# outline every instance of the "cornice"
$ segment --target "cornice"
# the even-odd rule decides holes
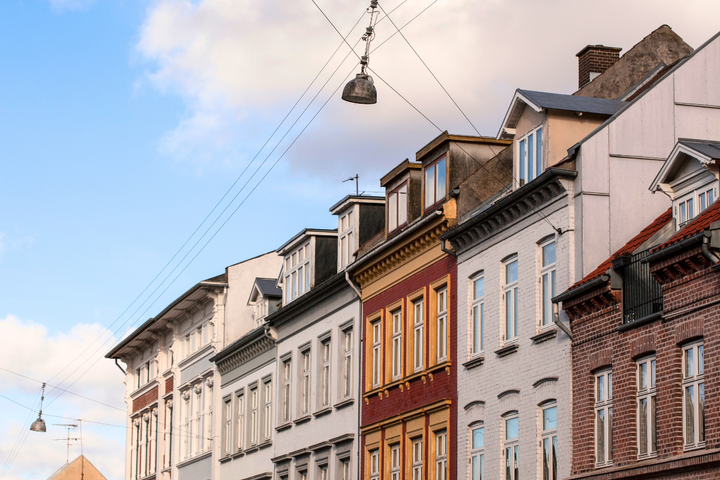
[[[241,348],[234,353],[217,362],[216,364],[221,374],[225,374],[233,369],[238,367],[253,358],[271,349],[275,346],[275,341],[270,337],[263,335],[247,345]]]
[[[417,233],[400,246],[393,250],[388,252],[371,262],[366,267],[355,274],[357,280],[361,287],[365,286],[398,266],[407,262],[436,246],[440,244],[440,236],[450,229],[450,223],[448,219],[443,217],[440,223],[430,227],[423,231]]]

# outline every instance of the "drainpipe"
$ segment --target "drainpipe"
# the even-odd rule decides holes
[[[553,303],[553,322],[569,337],[572,342],[573,339],[572,332],[568,327],[559,320],[559,307],[557,303]]]
[[[346,269],[345,274],[345,278],[347,282],[350,286],[355,292],[357,294],[358,298],[362,299],[362,297],[360,289],[350,277],[348,272]]]
[[[702,253],[713,265],[717,265],[720,261],[715,254],[712,253],[709,248],[711,240],[713,233],[712,231],[705,231],[703,236],[702,243]]]
[[[126,375],[127,375],[127,372],[119,365],[118,360],[119,359],[115,358],[115,363],[118,368]]]
[[[441,238],[441,250],[446,253],[452,256],[457,257],[457,252],[453,251],[455,250],[450,250],[447,248],[446,247],[445,241],[447,241],[443,238]]]

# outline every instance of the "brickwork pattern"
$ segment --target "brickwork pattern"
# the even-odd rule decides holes
[[[581,88],[585,85],[590,82],[590,72],[602,73],[613,65],[619,60],[620,56],[619,50],[614,50],[602,49],[590,47],[583,54],[578,57],[579,74],[578,81],[578,88]]]
[[[143,394],[137,398],[133,400],[132,405],[132,409],[133,413],[137,412],[141,410],[154,402],[158,401],[159,387],[156,387],[151,390]]]
[[[170,393],[173,391],[174,385],[174,376],[171,376],[165,380],[165,394]]]

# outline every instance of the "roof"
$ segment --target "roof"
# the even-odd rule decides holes
[[[662,190],[662,186],[671,175],[675,169],[676,163],[686,155],[694,158],[706,165],[712,163],[720,159],[720,143],[709,141],[696,141],[680,140],[675,146],[654,179],[649,188],[653,192]]]
[[[282,245],[275,251],[280,255],[285,255],[288,249],[294,248],[295,244],[301,239],[307,236],[337,236],[337,229],[319,229],[305,228]]]
[[[702,142],[684,141],[680,141],[679,143],[695,151],[704,155],[710,159],[715,160],[720,160],[720,145],[714,142]]]
[[[277,279],[267,278],[256,278],[255,284],[260,293],[265,297],[271,296],[274,297],[282,297],[282,290],[277,287]]]
[[[483,144],[496,145],[508,145],[509,141],[505,140],[501,140],[494,137],[461,135],[450,134],[446,131],[444,131],[419,150],[416,153],[416,161],[420,162],[422,158],[440,145],[446,142],[457,142]]]
[[[626,105],[624,101],[545,92],[517,89],[514,95],[507,112],[502,122],[497,138],[503,138],[506,129],[514,129],[525,105],[529,106],[539,113],[544,109],[551,109],[587,113],[592,114],[613,115]]]
[[[612,267],[612,261],[619,257],[630,254],[640,247],[649,239],[659,231],[672,220],[672,207],[658,217],[650,224],[618,250],[610,257],[603,262],[594,270],[588,274],[581,280],[570,287],[568,292],[603,275]]]
[[[381,196],[365,195],[361,193],[360,195],[348,195],[346,196],[335,204],[329,209],[332,214],[338,214],[348,206],[356,203],[373,204],[385,204],[385,197]]]
[[[381,187],[385,187],[391,181],[401,174],[413,169],[418,170],[422,168],[421,163],[410,162],[409,159],[406,159],[403,161],[380,179],[380,183]]]
[[[96,480],[100,479],[105,480],[106,478],[84,455],[80,455],[73,460],[72,462],[66,463],[51,475],[47,480],[53,480],[59,478],[78,478],[80,473],[81,472],[77,472],[77,468],[73,471],[69,471],[67,475],[63,475],[69,468],[82,460],[83,464],[80,468],[80,471],[84,471],[85,477],[92,480]]]
[[[717,201],[701,213],[691,221],[685,224],[685,226],[674,235],[666,242],[652,249],[652,253],[691,237],[707,229],[713,223],[720,220],[720,202]]]

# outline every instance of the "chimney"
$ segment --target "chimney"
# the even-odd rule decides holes
[[[578,59],[579,77],[578,88],[581,88],[590,82],[595,78],[613,65],[620,57],[620,52],[623,48],[609,47],[602,45],[588,45],[577,54]]]

